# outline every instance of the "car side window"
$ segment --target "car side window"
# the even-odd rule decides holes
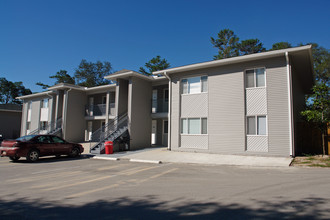
[[[37,138],[37,142],[40,143],[51,143],[51,141],[49,137],[47,136],[40,136]]]
[[[58,137],[54,136],[55,137],[52,137],[54,143],[65,143],[65,141]]]

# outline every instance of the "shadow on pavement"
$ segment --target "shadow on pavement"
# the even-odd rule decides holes
[[[166,202],[159,202],[154,196],[146,196],[146,200],[134,200],[124,197],[116,200],[108,201],[101,200],[80,206],[68,205],[61,205],[54,203],[40,201],[23,198],[13,201],[6,201],[0,200],[0,219],[4,220],[13,219],[17,220],[52,219],[147,219],[327,219],[329,214],[326,209],[322,209],[321,206],[326,206],[330,201],[318,198],[308,198],[297,201],[280,201],[275,203],[264,201],[253,201],[256,207],[263,207],[254,209],[237,204],[232,204],[226,205],[212,202],[206,203],[189,202],[185,200],[175,201],[177,205],[171,205]]]

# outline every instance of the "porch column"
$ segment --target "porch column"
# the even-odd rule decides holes
[[[110,106],[110,91],[107,91],[106,98],[106,118],[105,123],[108,124],[109,120],[109,114],[110,108],[109,110]]]
[[[58,118],[59,104],[59,92],[57,91],[56,97],[56,101],[55,106],[56,104],[55,111],[55,124]]]

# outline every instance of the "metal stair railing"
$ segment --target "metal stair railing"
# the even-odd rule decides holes
[[[92,136],[90,140],[90,152],[94,149],[99,146],[101,151],[103,150],[102,148],[102,144],[117,132],[120,131],[121,134],[117,134],[118,135],[114,138],[117,138],[123,133],[127,130],[128,120],[128,116],[126,112],[125,114],[118,116],[94,132],[93,132]],[[91,147],[92,142],[96,142],[97,143],[92,146]],[[124,129],[126,125],[126,129],[122,130]]]
[[[45,127],[41,128],[40,127],[40,126],[36,129],[28,133],[30,134],[27,135],[35,135],[40,133],[40,131],[47,131],[46,134],[53,134],[57,133],[61,130],[62,122],[62,118],[60,118],[56,120],[56,122],[53,121],[47,124]]]

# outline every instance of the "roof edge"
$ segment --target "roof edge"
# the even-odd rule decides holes
[[[165,71],[168,74],[178,72],[192,70],[203,68],[214,67],[229,64],[247,61],[255,59],[258,59],[274,57],[278,56],[285,55],[286,52],[290,53],[295,52],[306,50],[311,50],[312,46],[313,45],[307,45],[303,46],[278,50],[264,52],[251,54],[247,55],[239,56],[217,60],[209,61],[205,62],[186,65],[168,69],[153,72],[154,75],[160,74],[164,75]]]

